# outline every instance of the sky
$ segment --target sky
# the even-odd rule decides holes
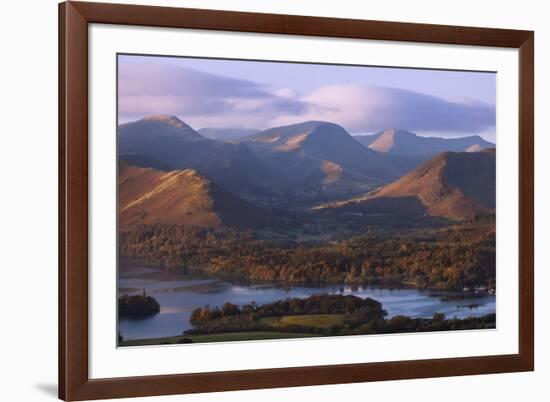
[[[311,120],[329,121],[340,125],[353,134],[368,134],[391,128],[408,130],[424,136],[453,137],[480,135],[490,141],[495,141],[496,110],[496,74],[491,72],[454,71],[276,62],[127,55],[118,55],[118,103],[119,123],[138,120],[146,116],[159,114],[174,115],[196,129],[208,127],[223,128],[245,128],[264,129]]]

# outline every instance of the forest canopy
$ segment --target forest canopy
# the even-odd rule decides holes
[[[442,228],[414,228],[397,232],[383,231],[354,235],[344,239],[331,241],[316,241],[274,240],[263,238],[252,232],[241,232],[226,228],[208,229],[182,225],[141,225],[127,232],[120,233],[120,253],[122,257],[139,259],[148,265],[209,274],[221,277],[246,279],[250,280],[293,283],[350,283],[392,286],[413,286],[417,288],[460,290],[465,287],[495,289],[495,240],[494,223],[481,221],[459,224]]]

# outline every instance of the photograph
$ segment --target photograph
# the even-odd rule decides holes
[[[443,331],[496,329],[496,73],[488,71],[463,71],[367,66],[117,54],[117,141],[118,331],[118,346],[133,346]]]

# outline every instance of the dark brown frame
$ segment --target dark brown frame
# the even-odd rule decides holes
[[[59,398],[66,400],[80,400],[298,386],[525,371],[534,371],[534,77],[534,32],[527,31],[357,20],[145,6],[75,2],[59,4]],[[88,27],[89,23],[98,23],[317,36],[502,47],[519,49],[519,278],[519,354],[508,355],[320,366],[119,378],[89,379],[88,372]]]

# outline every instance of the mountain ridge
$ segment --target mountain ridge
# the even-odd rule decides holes
[[[329,208],[349,208],[367,211],[384,207],[386,212],[393,212],[401,214],[407,211],[413,214],[426,214],[434,216],[462,219],[476,214],[492,212],[496,204],[496,154],[494,148],[481,152],[474,153],[462,152],[445,152],[434,157],[403,177],[361,197],[317,207],[317,209]]]
[[[124,161],[119,161],[118,193],[118,216],[120,227],[130,228],[140,224],[153,224],[158,223],[181,224],[204,227],[210,227],[229,226],[244,229],[269,225],[274,220],[271,212],[255,206],[226,191],[214,183],[210,179],[194,169],[174,170],[166,172],[151,168],[145,168],[133,166]]]
[[[322,121],[310,121],[272,128],[229,141],[223,141],[206,138],[176,116],[156,115],[120,125],[118,132],[118,156],[131,164],[145,168],[149,167],[165,171],[192,169],[199,171],[226,190],[242,198],[262,205],[279,206],[288,204],[303,205],[357,196],[367,193],[377,187],[396,180],[417,167],[431,157],[428,151],[438,148],[449,148],[449,144],[469,152],[479,152],[483,150],[480,137],[470,136],[462,139],[425,138],[404,130],[388,130],[368,137],[370,147],[360,144],[361,137],[352,136],[342,127],[334,123]],[[432,144],[430,148],[426,151],[425,144]]]
[[[360,146],[346,130],[337,124],[321,121],[309,121],[301,123],[271,128],[251,136],[244,138],[240,141],[246,144],[273,168],[280,170],[302,182],[313,177],[323,178],[324,165],[331,164],[336,169],[342,172],[341,177],[369,180],[373,183],[396,178],[401,172],[389,163],[375,152]]]
[[[159,115],[149,117],[119,126],[118,133],[118,155],[148,155],[151,160],[162,161],[162,165],[154,164],[147,166],[144,162],[142,167],[150,167],[162,169],[166,165],[176,169],[194,169],[203,173],[227,190],[238,193],[245,192],[252,187],[264,185],[269,178],[269,174],[253,152],[245,145],[214,140],[205,138],[188,125],[175,116]]]
[[[205,138],[224,141],[229,141],[253,135],[261,131],[258,129],[233,127],[219,128],[204,127],[196,131]]]
[[[364,146],[381,153],[397,155],[424,155],[428,157],[445,151],[462,152],[477,145],[477,150],[494,147],[496,145],[485,140],[478,135],[473,135],[455,138],[431,137],[423,137],[409,131],[400,129],[389,129],[370,135],[357,135],[353,137]]]

